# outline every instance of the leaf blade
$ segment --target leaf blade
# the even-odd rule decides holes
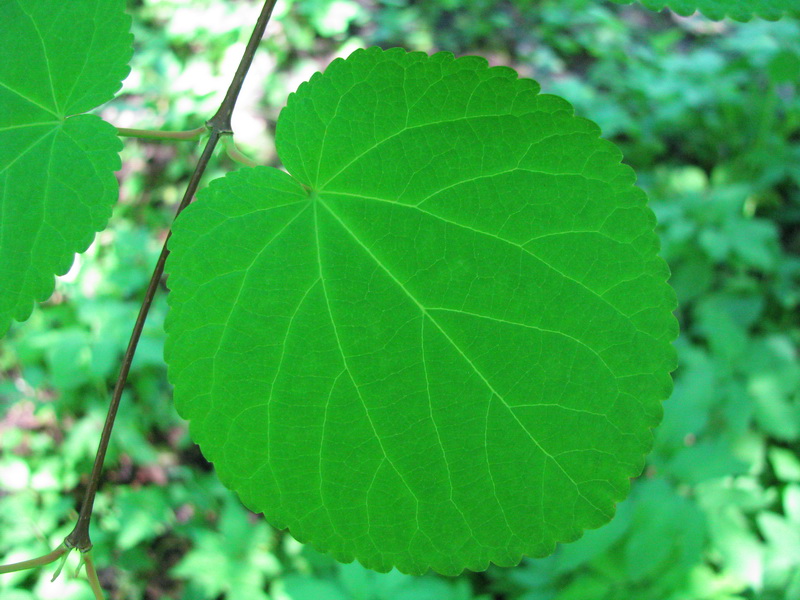
[[[65,3],[52,0],[3,0],[0,4],[6,24],[0,31],[0,45],[10,49],[8,59],[0,62],[0,192],[2,216],[0,236],[0,335],[8,329],[11,320],[25,320],[30,314],[33,302],[45,300],[54,290],[53,276],[66,273],[76,252],[85,251],[96,232],[105,227],[118,191],[113,172],[119,169],[118,151],[122,148],[113,127],[93,116],[75,115],[111,98],[128,71],[127,62],[131,54],[130,18],[125,15],[123,3],[86,0]]]
[[[276,144],[291,175],[268,168],[244,169],[211,185],[176,223],[168,265],[170,293],[167,352],[178,408],[223,481],[270,521],[346,562],[355,558],[372,569],[421,573],[430,568],[448,574],[518,563],[522,555],[544,556],[559,542],[577,539],[583,530],[607,522],[641,468],[671,385],[676,324],[671,312],[675,302],[653,230],[655,221],[617,149],[600,139],[596,124],[575,117],[564,100],[538,94],[538,86],[506,69],[491,69],[480,59],[370,49],[357,52],[301,86],[280,116]],[[273,206],[293,207],[271,220],[262,212]],[[237,277],[236,292],[226,288],[226,277]],[[226,223],[224,215],[236,213],[238,224]],[[214,329],[213,338],[192,333]]]

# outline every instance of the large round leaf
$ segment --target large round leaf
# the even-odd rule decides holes
[[[88,248],[94,234],[105,226],[117,196],[117,183],[113,173],[120,165],[117,153],[121,147],[115,128],[95,116],[81,114],[112,98],[128,71],[127,63],[133,51],[129,17],[124,13],[124,0],[0,0],[2,59],[0,63],[0,245],[0,335],[6,331],[12,319],[23,320],[29,316],[34,300],[45,300],[53,291],[54,275],[67,272],[75,254]]]
[[[710,18],[719,20],[728,17],[741,21],[748,21],[754,17],[759,17],[771,20],[776,20],[784,16],[800,16],[800,3],[796,0],[640,0],[643,5],[652,10],[661,10],[667,7],[682,15],[687,16],[698,11]],[[627,4],[634,2],[634,0],[612,0],[618,3]]]
[[[241,170],[212,183],[176,222],[168,265],[170,310],[166,353],[178,411],[191,422],[191,433],[226,484],[272,523],[346,562],[355,558],[373,569],[421,573],[430,567],[447,574],[517,563],[523,554],[541,556],[609,520],[641,468],[672,380],[675,300],[653,230],[655,220],[618,150],[561,98],[538,94],[538,85],[507,68],[487,68],[486,60],[371,48],[335,62],[292,95],[278,122],[277,149],[290,174],[267,167]]]

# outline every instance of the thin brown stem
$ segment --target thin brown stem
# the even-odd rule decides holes
[[[49,553],[39,557],[19,562],[6,565],[0,565],[0,574],[9,573],[38,567],[46,565],[56,561],[69,550],[68,549],[63,543]]]
[[[175,131],[164,131],[116,127],[119,137],[132,137],[141,139],[174,141],[197,141],[209,130],[205,125],[191,130]]]
[[[277,0],[266,0],[247,45],[242,58],[224,99],[215,115],[207,122],[208,126],[217,129],[222,133],[232,133],[231,122],[231,116],[243,84],[267,25]]]
[[[129,341],[121,366],[107,414],[95,459],[75,528],[64,540],[68,548],[77,548],[84,552],[91,548],[89,527],[95,496],[100,483],[103,465],[115,419],[136,349],[148,314],[161,279],[168,254],[167,246],[171,232],[166,239],[152,275]],[[176,212],[176,218],[192,200],[221,134],[213,129],[211,135],[195,168],[182,201]]]
[[[64,544],[67,548],[77,548],[84,553],[92,547],[89,532],[89,527],[95,498],[100,482],[104,462],[111,434],[121,398],[145,321],[161,279],[168,254],[169,232],[152,275],[127,348],[125,352],[108,411],[97,452],[75,528],[65,539]],[[230,123],[232,113],[244,80],[264,32],[276,0],[266,0],[262,10],[230,87],[218,111],[207,123],[210,136],[193,173],[181,203],[176,212],[176,218],[192,200],[215,148],[222,134],[232,133]]]

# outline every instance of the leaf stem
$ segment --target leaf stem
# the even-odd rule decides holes
[[[87,577],[96,600],[104,600],[104,594],[99,582],[91,551],[86,551],[82,556],[85,566]]]
[[[68,552],[68,548],[62,543],[55,549],[47,554],[43,555],[39,557],[19,562],[6,565],[0,565],[0,574],[9,573],[29,569],[46,565],[56,561],[63,555]]]
[[[254,167],[260,165],[258,163],[242,153],[236,145],[232,135],[224,135],[222,138],[222,143],[228,156],[234,161],[245,166]]]
[[[168,243],[172,231],[168,234],[152,275],[125,353],[109,407],[95,459],[75,528],[65,539],[63,544],[66,549],[77,548],[83,552],[90,550],[92,546],[89,533],[89,527],[94,501],[100,482],[104,460],[120,401],[145,321],[161,279],[168,254]],[[231,116],[245,77],[250,66],[275,4],[277,0],[266,0],[230,87],[218,111],[206,124],[210,132],[209,138],[194,170],[182,200],[176,212],[176,218],[192,200],[216,146],[222,135],[232,133],[230,125]],[[92,559],[87,556],[87,567]]]
[[[189,141],[197,141],[209,130],[205,125],[191,130],[177,131],[164,131],[156,130],[136,129],[116,127],[119,137],[130,137],[143,139],[158,140]]]

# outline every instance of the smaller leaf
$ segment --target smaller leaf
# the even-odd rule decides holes
[[[698,11],[710,19],[717,20],[729,17],[738,21],[748,21],[755,17],[771,20],[776,20],[786,16],[800,16],[800,4],[795,0],[641,0],[641,4],[652,10],[660,10],[668,8],[683,16],[688,16]],[[634,0],[612,0],[620,4],[630,4]]]
[[[13,319],[20,321],[30,316],[33,302],[45,300],[53,292],[54,276],[64,274],[70,268],[75,253],[85,251],[96,233],[105,227],[118,194],[114,171],[120,168],[117,152],[122,148],[114,127],[95,116],[80,114],[111,99],[129,70],[127,64],[133,50],[129,16],[125,14],[123,0],[0,0],[0,13],[3,17],[0,38],[3,54],[0,67],[0,335],[4,334]]]

